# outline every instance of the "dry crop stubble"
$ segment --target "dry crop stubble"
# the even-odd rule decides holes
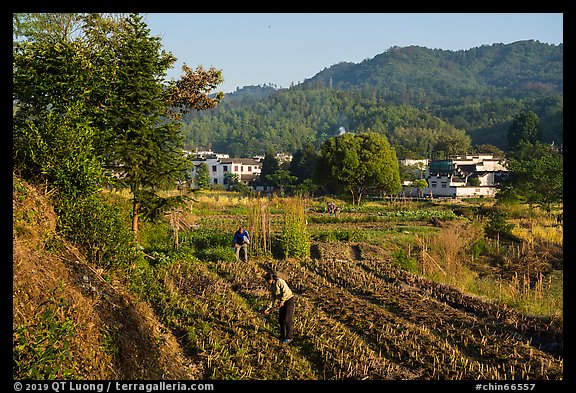
[[[485,317],[466,311],[466,306],[447,302],[431,297],[429,293],[413,286],[410,281],[391,283],[375,276],[371,279],[375,284],[366,286],[364,292],[358,293],[357,281],[367,273],[355,262],[349,262],[346,269],[333,269],[333,261],[314,260],[305,264],[311,269],[304,274],[291,263],[282,264],[286,274],[290,274],[296,285],[305,288],[306,297],[317,307],[362,337],[364,341],[370,343],[375,351],[383,354],[394,363],[403,365],[424,379],[456,379],[486,377],[495,379],[521,377],[528,379],[557,379],[562,377],[562,361],[542,350],[530,345],[530,338],[521,332],[506,334],[513,327],[509,324],[502,324],[496,317]],[[372,261],[372,265],[390,263],[385,261]],[[397,280],[408,274],[396,272]],[[361,263],[370,263],[365,259]]]

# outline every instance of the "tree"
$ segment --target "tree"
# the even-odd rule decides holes
[[[473,153],[476,154],[482,154],[491,153],[495,157],[503,158],[505,155],[504,151],[503,151],[499,148],[498,147],[491,144],[482,144],[473,147]]]
[[[14,39],[19,40],[24,39],[31,42],[37,42],[45,39],[49,37],[57,39],[61,41],[71,41],[76,33],[81,35],[83,15],[74,13],[33,13],[29,14],[21,13],[15,13],[13,16],[13,35]]]
[[[195,70],[183,63],[182,70],[183,73],[177,81],[171,82],[166,90],[168,92],[167,103],[173,110],[172,117],[176,119],[181,119],[183,115],[193,110],[201,111],[213,108],[217,106],[224,96],[224,92],[217,92],[213,97],[210,93],[223,81],[222,72],[212,67],[206,71],[202,66],[198,66]]]
[[[195,182],[195,187],[204,190],[209,188],[211,183],[209,168],[207,162],[201,162],[196,168],[196,174],[194,184]]]
[[[13,100],[15,105],[13,141],[15,146],[14,155],[20,168],[32,175],[42,176],[51,184],[63,184],[77,188],[76,193],[90,192],[106,183],[100,172],[105,171],[110,182],[114,174],[115,186],[129,188],[133,196],[133,231],[137,234],[139,213],[144,211],[149,218],[157,214],[153,211],[169,207],[170,201],[160,201],[156,191],[172,187],[183,178],[191,163],[183,153],[183,137],[177,120],[182,113],[192,110],[203,110],[216,106],[223,94],[209,95],[209,91],[222,81],[221,71],[212,68],[206,71],[199,67],[195,71],[184,64],[182,77],[176,82],[165,83],[166,72],[176,60],[172,54],[163,50],[159,37],[151,37],[141,17],[135,14],[124,17],[110,17],[103,14],[37,14],[14,17],[13,22],[17,29],[14,35],[22,39],[14,41]],[[57,161],[50,154],[51,149],[59,149],[62,153]]]
[[[481,180],[477,177],[472,177],[474,178],[469,178],[468,182],[470,186],[475,187],[477,187],[481,185]]]
[[[239,174],[230,172],[225,172],[223,178],[224,176],[224,184],[228,185],[229,189],[234,187],[236,184],[240,183],[240,178]]]
[[[97,133],[92,124],[90,114],[90,89],[98,89],[98,81],[91,81],[92,57],[90,51],[79,41],[72,40],[58,29],[43,30],[30,15],[27,19],[28,26],[24,33],[20,33],[21,40],[14,42],[13,51],[13,102],[17,108],[13,120],[13,156],[17,167],[26,178],[39,182],[46,183],[58,191],[73,199],[95,192],[105,180],[101,162],[98,157],[95,140]]]
[[[497,199],[505,200],[516,199],[539,206],[547,211],[551,211],[551,204],[563,201],[563,158],[562,154],[553,150],[550,145],[539,143],[533,144],[522,141],[513,152],[509,153],[507,163],[508,175],[501,190],[496,195]]]
[[[290,174],[297,177],[298,183],[302,183],[304,180],[313,178],[314,170],[318,156],[316,149],[310,142],[302,149],[297,150],[293,155],[291,162],[290,160],[289,168]]]
[[[178,120],[182,113],[191,110],[202,110],[214,107],[222,96],[218,94],[212,99],[206,93],[222,81],[220,72],[213,69],[206,72],[200,67],[196,74],[190,67],[183,66],[183,76],[176,82],[164,84],[166,73],[176,59],[172,54],[163,50],[159,37],[150,37],[150,31],[139,15],[133,14],[126,18],[114,29],[114,41],[107,40],[106,25],[99,24],[97,18],[88,22],[90,37],[97,47],[108,48],[104,54],[108,63],[112,65],[108,90],[103,93],[105,114],[98,119],[103,131],[100,146],[105,155],[107,167],[120,176],[116,186],[129,188],[133,197],[132,229],[137,236],[139,213],[146,210],[148,217],[157,215],[153,208],[168,208],[169,203],[158,201],[157,191],[172,188],[178,180],[183,179],[191,164],[183,153],[183,137]]]
[[[314,182],[312,178],[307,178],[309,179],[304,179],[301,183],[291,187],[291,190],[293,194],[298,194],[304,196],[313,196],[316,191],[318,187]]]
[[[80,248],[95,262],[108,264],[131,260],[133,235],[122,226],[122,220],[115,209],[109,207],[107,202],[98,191],[108,182],[98,141],[101,133],[95,114],[103,111],[96,100],[109,84],[110,73],[97,60],[101,58],[100,47],[89,45],[82,29],[83,14],[14,14],[13,65],[13,104],[15,108],[13,122],[13,155],[15,167],[23,177],[34,182],[42,182],[53,194],[54,207],[58,217],[56,231]]]
[[[332,184],[340,191],[346,191],[350,192],[353,204],[360,204],[364,193],[381,190],[387,193],[399,192],[401,188],[398,163],[395,152],[384,135],[372,132],[355,134],[346,133],[337,137],[329,139],[322,144],[320,156],[316,164],[315,179],[321,184]]]
[[[114,74],[111,81],[111,93],[106,103],[109,107],[107,121],[110,139],[101,145],[108,151],[107,165],[116,173],[120,175],[118,186],[129,188],[133,197],[132,206],[132,228],[136,236],[138,232],[138,219],[144,203],[161,206],[155,199],[155,191],[173,187],[177,180],[182,179],[190,164],[182,150],[183,138],[180,133],[178,124],[168,119],[170,114],[162,82],[167,70],[175,60],[172,54],[162,51],[159,38],[149,36],[149,30],[138,15],[132,14],[123,21],[114,50],[115,59],[110,59],[114,65]]]
[[[471,138],[463,131],[453,129],[449,132],[438,134],[437,141],[434,146],[434,151],[440,154],[440,158],[447,159],[449,156],[466,154],[471,149]]]
[[[296,176],[292,176],[288,170],[278,170],[273,174],[268,176],[267,178],[272,184],[280,189],[280,194],[284,196],[284,188],[289,185],[294,183],[298,179]]]
[[[262,161],[262,166],[261,170],[260,177],[264,182],[266,184],[272,184],[272,180],[269,180],[269,176],[274,174],[279,168],[279,163],[276,157],[276,150],[270,147],[266,150],[264,159]]]
[[[418,179],[413,182],[414,187],[416,187],[417,188],[419,197],[423,196],[422,195],[422,190],[427,187],[428,187],[428,183],[426,179]]]
[[[250,187],[249,187],[240,180],[240,175],[235,173],[227,172],[224,175],[224,184],[227,184],[227,189],[233,191],[237,192],[245,196],[251,195],[252,191]]]
[[[531,111],[521,112],[515,116],[511,125],[508,130],[507,136],[508,142],[508,150],[514,150],[522,142],[535,143],[541,141],[541,132],[539,128],[539,118],[535,113]]]

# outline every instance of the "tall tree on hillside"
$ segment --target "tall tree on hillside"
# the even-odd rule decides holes
[[[211,183],[209,168],[207,162],[203,162],[196,166],[196,174],[194,184],[195,182],[195,187],[204,190],[209,188]]]
[[[176,60],[172,54],[163,50],[160,38],[150,36],[150,31],[140,16],[133,14],[124,20],[118,34],[117,45],[110,54],[113,55],[114,73],[112,82],[112,94],[106,103],[109,107],[107,119],[111,139],[102,145],[109,151],[107,164],[120,175],[119,186],[130,188],[133,198],[133,216],[132,229],[137,235],[139,214],[150,210],[148,206],[166,206],[167,204],[158,202],[157,191],[174,187],[175,182],[183,178],[191,163],[183,153],[183,138],[174,108],[185,110],[194,109],[206,109],[214,106],[219,100],[207,97],[205,90],[221,81],[221,76],[218,72],[215,78],[202,80],[187,66],[182,67],[185,74],[179,81],[167,87],[164,82],[167,71]]]
[[[533,144],[541,141],[541,132],[539,128],[539,118],[535,113],[531,111],[521,112],[515,116],[507,134],[508,142],[508,150],[510,151],[515,149],[522,142],[527,142]]]
[[[317,161],[315,175],[316,181],[322,184],[335,186],[339,191],[346,191],[350,193],[353,204],[360,204],[363,196],[368,192],[381,191],[388,193],[400,192],[401,188],[398,163],[395,152],[384,135],[372,132],[354,134],[346,133],[337,137],[329,139],[322,144],[320,156]]]
[[[100,80],[92,80],[93,73],[92,54],[81,40],[73,39],[69,34],[75,30],[71,27],[80,20],[71,13],[52,18],[47,14],[14,16],[15,30],[15,40],[13,46],[13,102],[16,108],[13,121],[13,154],[15,165],[25,178],[47,184],[73,199],[93,193],[104,180],[101,162],[97,159],[95,138],[97,133],[89,116],[91,91],[99,88]]]
[[[216,106],[224,94],[208,95],[209,91],[222,82],[221,70],[183,67],[183,75],[177,82],[165,82],[166,72],[175,61],[174,55],[163,50],[159,37],[151,37],[140,16],[110,17],[100,14],[82,14],[68,17],[73,22],[81,21],[82,31],[71,30],[63,21],[62,28],[31,34],[36,18],[30,16],[13,18],[17,29],[14,36],[23,38],[14,42],[14,95],[15,111],[13,136],[16,161],[30,173],[43,173],[49,183],[54,183],[55,175],[62,175],[69,185],[84,184],[74,179],[88,179],[92,188],[104,184],[103,178],[96,173],[102,169],[117,176],[116,186],[129,188],[133,195],[133,230],[137,234],[139,216],[142,211],[147,214],[169,205],[168,200],[162,202],[156,193],[163,188],[173,187],[177,180],[181,180],[190,164],[182,152],[183,139],[177,119],[181,114],[191,110],[203,110]],[[65,154],[70,154],[68,166],[42,157],[53,158],[54,146]],[[40,19],[58,22],[58,16],[48,14]],[[71,132],[66,131],[48,132],[59,128],[59,124],[71,128]],[[79,174],[74,177],[68,175],[74,171]]]

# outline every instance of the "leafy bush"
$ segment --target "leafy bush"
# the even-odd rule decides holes
[[[93,261],[107,267],[130,263],[134,255],[135,247],[133,234],[121,217],[119,208],[106,203],[96,195],[91,195],[83,198],[73,199],[62,198],[58,201],[55,207],[58,216],[57,229],[68,239],[74,243]]]
[[[128,288],[131,292],[138,295],[140,299],[153,303],[152,299],[156,299],[159,295],[161,286],[157,277],[157,271],[151,263],[145,259],[143,255],[136,259],[127,273],[128,281],[127,279]]]
[[[494,237],[498,236],[504,238],[513,239],[516,237],[512,234],[512,230],[515,225],[506,221],[508,215],[504,212],[499,210],[492,210],[488,215],[489,220],[485,227],[485,231],[486,235],[490,237]]]
[[[394,262],[401,268],[410,272],[414,273],[418,273],[418,267],[416,259],[408,256],[408,255],[404,249],[398,249],[394,254]]]
[[[310,238],[306,227],[305,206],[304,200],[299,197],[294,197],[285,201],[284,208],[284,222],[280,240],[282,250],[284,257],[295,257],[300,258],[309,256],[310,250],[309,240]]]

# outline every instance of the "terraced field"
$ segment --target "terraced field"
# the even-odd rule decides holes
[[[195,203],[175,250],[169,222],[143,227],[144,252],[130,264],[106,270],[89,262],[79,251],[53,234],[55,215],[48,211],[46,199],[28,189],[25,197],[13,199],[18,224],[13,237],[14,255],[14,346],[18,351],[18,375],[29,376],[36,369],[53,379],[64,372],[79,379],[280,380],[452,380],[482,380],[563,381],[563,330],[558,318],[526,316],[501,303],[470,295],[418,273],[424,259],[446,276],[451,265],[470,265],[482,274],[500,274],[512,283],[518,272],[527,272],[526,278],[546,276],[549,283],[562,268],[562,248],[552,243],[511,249],[509,255],[497,251],[485,261],[482,255],[493,251],[490,243],[473,259],[461,250],[472,248],[468,238],[474,227],[432,208],[426,211],[393,206],[387,214],[346,211],[331,219],[319,209],[307,209],[305,219],[309,257],[284,257],[278,246],[287,200],[278,199],[265,215],[271,252],[257,252],[253,214],[240,199],[226,205]],[[286,280],[295,293],[295,340],[286,346],[278,342],[277,313],[263,314],[268,298],[262,275],[272,269]],[[254,237],[249,262],[235,262],[231,246],[233,232],[238,222],[247,223]],[[519,289],[532,291],[544,301],[549,294],[546,282],[531,280]],[[50,349],[51,359],[40,357]],[[57,337],[49,342],[44,337]]]
[[[547,319],[522,315],[504,306],[465,294],[454,288],[428,280],[398,267],[383,248],[367,241],[312,241],[310,258],[271,258],[253,257],[247,262],[221,261],[190,261],[166,265],[166,285],[186,315],[174,318],[184,351],[205,365],[203,377],[213,379],[367,379],[390,380],[563,380],[562,329]],[[271,268],[284,278],[295,292],[295,340],[287,346],[277,342],[276,314],[262,315],[267,297],[262,275]],[[378,223],[353,224],[357,230],[378,229]],[[316,224],[316,230],[327,225]]]

